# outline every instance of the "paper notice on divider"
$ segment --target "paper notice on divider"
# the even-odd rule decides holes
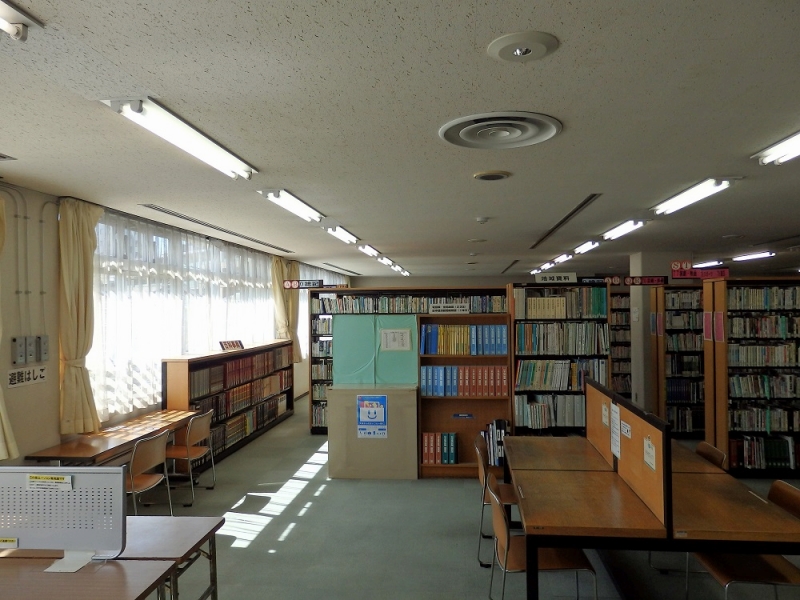
[[[620,458],[620,421],[621,423],[619,406],[612,403],[611,408],[611,449],[612,453],[615,457]]]

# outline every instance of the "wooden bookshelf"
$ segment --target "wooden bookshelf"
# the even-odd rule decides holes
[[[312,434],[327,434],[327,403],[325,397],[325,389],[333,383],[332,334],[332,317],[337,314],[407,314],[424,315],[429,313],[431,307],[449,303],[466,303],[468,314],[507,314],[506,287],[461,287],[457,288],[323,288],[309,290],[310,306],[310,385],[311,399],[309,427]],[[316,357],[314,351],[315,346],[318,351]]]
[[[630,313],[630,290],[619,288],[609,288],[609,339],[611,358],[611,382],[610,389],[626,398],[631,399],[631,336]]]
[[[511,408],[512,372],[509,351],[510,329],[509,314],[436,314],[418,315],[420,380],[419,430],[420,434],[420,477],[477,477],[477,465],[473,439],[495,420],[510,421]],[[446,434],[455,433],[456,453],[455,462],[447,463]],[[436,449],[441,442],[444,452],[437,453]]]
[[[713,327],[716,434],[716,446],[728,452],[731,474],[752,477],[777,477],[796,476],[798,442],[800,431],[800,362],[797,357],[800,340],[800,278],[730,278],[707,283],[713,288],[712,319]]]
[[[293,414],[292,342],[288,340],[280,340],[271,343],[246,349],[167,359],[162,359],[162,408],[173,410],[194,410],[203,412],[213,408],[212,439],[215,460],[221,460]],[[193,466],[194,471],[201,471],[210,466],[210,462],[203,462]]]
[[[517,435],[547,432],[557,434],[585,430],[585,392],[583,382],[586,376],[607,387],[610,376],[610,365],[608,292],[605,285],[570,284],[561,286],[545,285],[509,286],[514,335],[514,431]]]
[[[656,358],[657,364],[658,415],[672,425],[672,437],[678,439],[704,439],[706,417],[705,400],[705,362],[703,338],[703,288],[699,285],[672,285],[654,287],[655,310],[657,315],[657,343]]]

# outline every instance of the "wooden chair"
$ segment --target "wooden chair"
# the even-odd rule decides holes
[[[492,539],[494,535],[484,533],[483,529],[483,525],[485,513],[485,507],[490,505],[490,501],[488,489],[489,461],[488,448],[485,438],[478,432],[474,442],[477,456],[478,472],[478,477],[481,487],[481,511],[479,529],[478,560],[481,567],[490,568],[493,563],[481,561],[481,548],[483,539]],[[501,504],[508,506],[518,502],[513,486],[509,484],[498,483],[498,493]]]
[[[725,452],[704,441],[700,441],[695,449],[696,453],[711,463],[720,468],[724,468],[727,457]]]
[[[213,413],[213,409],[205,413],[194,416],[190,419],[185,430],[176,432],[175,443],[166,447],[166,458],[176,461],[186,461],[191,490],[191,502],[184,504],[185,508],[193,505],[195,497],[194,490],[194,478],[192,468],[192,462],[209,455],[212,467],[213,483],[205,489],[214,489],[216,482],[216,477],[211,435],[211,424]],[[201,445],[204,441],[206,445]]]
[[[512,535],[509,525],[508,514],[499,497],[499,485],[494,475],[490,473],[488,479],[488,489],[492,511],[492,520],[494,532],[495,549],[490,580],[489,598],[492,600],[493,579],[495,561],[503,572],[501,592],[501,599],[503,598],[507,572],[524,572],[526,568],[526,548],[524,535]],[[576,579],[576,597],[580,597],[578,573],[585,570],[593,575],[594,597],[597,600],[597,584],[595,571],[583,550],[572,548],[539,548],[538,553],[538,571],[575,571]]]
[[[174,517],[173,512],[166,459],[166,445],[170,432],[166,430],[159,434],[138,440],[133,447],[126,480],[126,492],[133,497],[134,516],[138,514],[137,505],[137,498],[143,493],[156,487],[161,483],[165,481],[169,501],[170,515]],[[163,472],[154,472],[159,466]]]
[[[695,558],[717,581],[724,589],[724,598],[727,600],[729,588],[733,583],[743,583],[772,585],[775,599],[778,599],[777,585],[800,585],[800,569],[781,555],[716,554],[706,553],[694,553]],[[768,499],[794,516],[800,519],[800,490],[783,481],[777,480],[771,485],[768,495]],[[689,595],[688,577],[687,571],[686,590],[686,599]]]
[[[727,458],[726,453],[712,445],[704,441],[700,441],[695,448],[695,452],[700,456],[718,468],[724,468]],[[665,574],[671,571],[680,571],[676,569],[668,569],[656,567],[652,562],[652,552],[648,552],[648,562],[651,567]],[[689,560],[689,554],[687,551],[686,556],[686,567],[687,579],[689,570],[688,564]],[[704,571],[692,571],[695,572],[706,572]]]

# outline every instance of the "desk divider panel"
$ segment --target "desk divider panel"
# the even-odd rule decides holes
[[[671,445],[669,432],[670,428],[669,424],[650,413],[646,413],[623,398],[615,395],[614,402],[619,406],[620,434],[620,450],[617,459],[617,473],[631,488],[665,526],[668,532],[671,532]]]
[[[592,380],[587,380],[585,393],[586,411],[586,436],[588,440],[610,465],[614,467],[614,458],[611,448],[610,418],[613,393],[599,384]]]

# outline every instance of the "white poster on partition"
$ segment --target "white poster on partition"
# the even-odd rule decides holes
[[[387,395],[357,395],[357,438],[386,439],[388,434],[387,421]]]
[[[620,430],[621,423],[619,406],[612,403],[611,408],[611,449],[612,453],[615,457],[620,458],[620,442],[621,428]]]

